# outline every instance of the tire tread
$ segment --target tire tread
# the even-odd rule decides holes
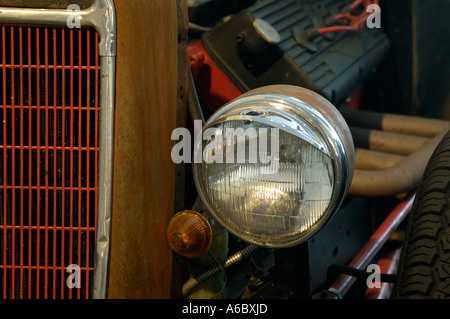
[[[447,132],[430,158],[418,187],[416,198],[409,218],[406,235],[400,259],[395,291],[395,298],[434,298],[432,299],[450,298],[450,211],[449,207],[450,189],[450,132]]]

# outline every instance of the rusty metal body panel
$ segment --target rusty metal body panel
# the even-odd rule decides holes
[[[108,298],[169,298],[173,296],[171,286],[176,284],[172,266],[173,262],[172,253],[166,241],[166,227],[177,206],[176,199],[176,179],[182,178],[171,158],[171,132],[184,121],[187,80],[187,49],[185,39],[187,32],[187,7],[184,1],[171,1],[119,0],[115,2],[117,18],[117,41],[115,135],[114,177],[109,286]]]

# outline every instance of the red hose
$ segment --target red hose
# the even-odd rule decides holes
[[[360,5],[365,1],[363,0],[357,0],[355,1],[348,6],[352,9],[358,8],[357,7]]]
[[[359,29],[349,26],[331,26],[333,27],[329,27],[321,28],[318,30],[320,35],[321,34],[333,32],[350,31],[356,31]]]
[[[355,9],[360,5],[364,4],[364,9],[362,13],[358,16],[354,16],[349,13],[344,13],[336,14],[334,17],[335,20],[347,20],[348,25],[342,25],[326,27],[318,29],[319,34],[334,32],[351,31],[357,31],[363,28],[365,22],[369,15],[366,11],[367,7],[371,4],[378,4],[378,0],[357,0],[352,3],[348,6],[352,9]]]

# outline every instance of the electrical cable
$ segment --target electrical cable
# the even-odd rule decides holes
[[[241,261],[246,257],[258,249],[258,246],[253,245],[249,245],[240,251],[234,254],[227,259],[224,264],[217,265],[213,267],[201,274],[190,279],[184,283],[182,289],[182,293],[183,297],[187,297],[190,291],[200,283],[221,271]]]
[[[359,269],[345,265],[337,264],[332,264],[328,269],[328,275],[331,277],[335,275],[342,274],[350,275],[359,279],[366,280],[369,276],[375,274],[370,272],[369,272]],[[379,273],[380,278],[379,276],[380,282],[382,282],[395,283],[396,275],[394,274],[389,274]]]
[[[327,33],[340,32],[354,32],[362,29],[365,22],[369,16],[367,12],[367,7],[372,4],[378,4],[378,0],[357,0],[350,4],[349,7],[352,11],[361,5],[365,5],[363,11],[359,16],[354,16],[349,12],[336,14],[332,19],[336,23],[345,19],[348,24],[342,25],[332,25],[324,27],[317,29],[317,32],[310,31],[309,34],[314,37],[315,36]]]

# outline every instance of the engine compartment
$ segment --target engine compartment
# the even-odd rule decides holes
[[[242,2],[209,1],[192,5],[189,12],[191,21],[189,53],[191,68],[200,102],[206,119],[222,105],[253,88],[274,84],[294,84],[313,90],[332,102],[339,110],[375,111],[381,118],[384,112],[446,119],[448,81],[442,81],[436,88],[435,104],[426,106],[422,104],[423,99],[429,98],[432,90],[429,84],[418,86],[418,74],[427,79],[433,71],[424,71],[422,62],[430,59],[416,43],[429,43],[422,33],[431,23],[428,19],[435,14],[436,7],[425,7],[418,3],[377,1],[380,7],[381,28],[364,26],[359,31],[319,32],[320,28],[327,28],[335,22],[337,15],[348,12],[358,17],[367,9],[361,1],[323,1],[268,0]],[[296,247],[278,250],[260,249],[245,262],[229,270],[219,285],[224,298],[251,298],[272,299],[301,298],[327,298],[331,296],[320,293],[338,277],[330,270],[332,265],[347,264],[358,252],[395,206],[405,199],[404,195],[387,197],[381,196],[370,197],[349,196],[340,211],[321,232],[307,242]],[[397,259],[406,222],[402,222],[399,228],[374,260],[383,262],[385,254],[390,255],[389,265]],[[353,130],[356,148],[369,148],[370,130],[381,128],[362,125],[366,131]],[[359,280],[345,298],[370,298],[371,294],[363,280]],[[228,250],[229,256],[246,246],[241,240],[230,236]],[[437,57],[449,50],[435,43]],[[413,19],[421,22],[420,27],[412,23]],[[188,194],[186,198],[195,198],[195,194]],[[205,297],[193,294],[193,298]],[[337,26],[346,24],[340,21]]]

